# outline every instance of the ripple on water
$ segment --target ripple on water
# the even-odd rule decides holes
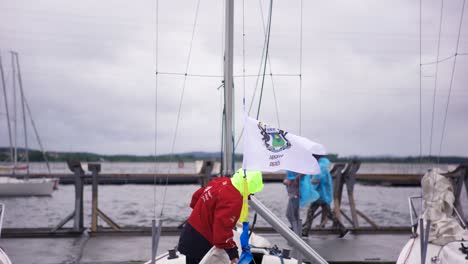
[[[163,197],[165,186],[137,185],[106,185],[100,186],[99,195],[99,208],[119,225],[126,226],[150,226],[154,213],[158,216],[163,209],[164,226],[176,226],[187,219],[191,212],[189,205],[193,192],[200,188],[196,185],[167,185],[166,198]],[[73,211],[74,201],[74,187],[70,185],[60,185],[60,188],[49,197],[20,197],[1,199],[6,206],[4,227],[51,227],[55,225]],[[364,186],[357,184],[354,192],[357,208],[372,219],[379,225],[409,225],[409,214],[407,202],[407,197],[419,193],[419,188],[397,187]],[[286,191],[283,185],[278,183],[268,183],[262,192],[255,196],[261,201],[281,219],[288,224],[285,214],[288,199]],[[89,226],[91,218],[91,186],[85,186],[84,199],[85,225]],[[342,207],[349,216],[349,204],[347,200],[346,192],[344,192]],[[257,226],[269,226],[260,216],[257,222]],[[305,218],[306,209],[302,209],[300,217]],[[249,215],[253,217],[253,212]],[[360,219],[360,223],[364,221]]]

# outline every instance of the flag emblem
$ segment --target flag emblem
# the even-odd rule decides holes
[[[291,147],[291,143],[289,141],[286,136],[288,133],[282,130],[274,128],[269,127],[265,124],[261,122],[258,122],[258,127],[260,131],[261,136],[265,146],[269,151],[276,153],[280,152],[287,149]]]
[[[307,174],[316,174],[320,173],[320,167],[312,154],[324,155],[326,152],[325,148],[320,144],[303,137],[298,136],[280,129],[272,127],[266,123],[260,121],[249,117],[245,115],[244,124],[245,132],[243,152],[243,169],[250,171],[266,171],[271,172],[281,170],[290,170],[298,173]]]

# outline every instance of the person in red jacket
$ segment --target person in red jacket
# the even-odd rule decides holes
[[[243,171],[239,170],[232,178],[224,177],[215,178],[206,186],[199,189],[193,194],[190,206],[193,210],[189,218],[182,231],[179,241],[178,250],[185,255],[187,264],[198,264],[208,251],[214,246],[225,250],[229,257],[232,263],[237,263],[239,255],[237,246],[233,239],[233,230],[239,218],[242,206],[242,199],[243,188],[242,183]],[[247,180],[249,184],[257,188],[249,188],[249,193],[255,193],[263,188],[261,173],[257,172],[253,173],[247,172]]]

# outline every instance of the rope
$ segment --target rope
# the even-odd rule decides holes
[[[156,75],[168,75],[183,76],[192,77],[213,78],[223,78],[223,76],[222,75],[208,74],[191,74],[180,72],[156,72]],[[289,73],[270,73],[270,75],[277,77],[299,77],[300,75],[301,74]],[[238,78],[259,77],[264,75],[262,74],[242,74],[240,75],[233,75],[234,78]]]
[[[280,122],[278,106],[276,94],[275,89],[273,76],[270,73],[272,89],[274,100],[275,106],[275,110],[277,122],[277,127],[281,127]],[[268,59],[269,65],[270,65],[269,56]],[[271,66],[268,67],[270,67],[270,72],[271,70]]]
[[[406,264],[413,249],[414,243],[415,245],[416,238],[413,238],[413,240],[409,250],[406,256],[405,255],[405,259],[403,263]]]
[[[186,85],[187,75],[188,70],[190,65],[193,42],[195,34],[196,27],[198,19],[200,0],[198,0],[197,3],[194,21],[191,37],[190,46],[188,54],[186,66],[185,70],[185,74],[183,82],[181,95],[179,103],[178,111],[177,116],[175,130],[171,147],[171,161],[173,161],[174,155],[175,144],[178,130],[183,99]],[[168,183],[168,179],[169,175],[166,176],[166,181],[164,190],[163,195],[162,206],[160,215],[162,217],[165,204],[165,201]]]
[[[263,94],[264,86],[264,82],[267,63],[268,57],[269,47],[271,31],[271,24],[272,12],[273,0],[271,0],[270,3],[270,8],[268,22],[268,27],[266,39],[265,60],[263,71],[262,83],[261,87],[260,94],[259,102],[257,112],[257,120],[259,117],[260,111]]]
[[[262,64],[263,66],[265,52],[266,46],[266,36],[265,34],[265,39],[261,55],[260,63],[256,81],[254,88],[253,94],[252,95],[252,99],[249,106],[248,114],[250,115],[251,109],[252,111],[253,104],[255,100],[256,90],[257,92],[258,84],[260,79],[262,68]],[[263,22],[263,13],[262,4],[261,0],[258,1],[259,5],[262,19],[262,25],[264,25]],[[238,141],[239,142],[243,134],[243,129],[239,138]]]
[[[443,245],[442,246],[439,250],[437,256],[438,260],[440,256],[440,254],[445,247],[450,244],[455,243],[461,243],[466,242],[466,241],[462,239],[463,240],[457,240],[448,242]]]
[[[303,0],[301,0],[300,3],[300,42],[299,71],[300,72],[299,79],[299,134],[301,137],[302,133],[302,67],[303,47]]]
[[[224,76],[220,77],[222,78],[221,84],[218,88],[219,91],[220,89],[219,98],[219,104],[221,115],[221,140],[220,145],[219,160],[222,161],[224,157],[224,116],[225,118],[224,113],[225,112],[224,107]],[[221,53],[219,57],[221,58],[221,65],[225,66],[224,65],[224,39],[225,21],[223,18],[221,24],[220,22],[221,28]],[[222,10],[226,10],[226,2],[222,0]],[[220,171],[218,172],[223,172],[224,170],[223,162],[221,162]]]
[[[154,165],[153,186],[153,219],[156,219],[156,206],[157,202],[156,195],[156,173],[158,172],[157,153],[157,147],[158,115],[158,73],[155,76],[155,94],[154,125],[155,129],[154,136]],[[155,29],[155,68],[156,74],[158,71],[158,54],[159,22],[159,2],[160,1],[156,0],[156,4]]]
[[[223,157],[224,151],[223,152],[224,144],[224,116],[225,112],[224,107],[224,89],[221,89],[220,93],[219,104],[221,114],[220,119],[221,132],[220,151],[220,161],[223,161]],[[222,22],[220,23],[221,27],[221,52],[220,56],[221,60],[221,65],[224,65],[224,44],[225,38],[224,40],[225,20],[221,18]],[[216,89],[220,91],[220,88],[224,88],[224,76],[220,77],[223,78],[221,82],[222,84]],[[225,10],[225,6],[226,2],[222,0],[222,10]],[[223,170],[223,162],[221,162],[220,171],[221,173]]]
[[[278,106],[276,94],[275,89],[274,80],[272,70],[270,55],[267,52],[266,57],[266,62],[264,63],[268,62],[269,72],[270,77],[271,81],[273,95],[274,99],[275,107],[275,111],[277,122],[277,126],[279,127],[281,126],[280,123]],[[267,31],[265,27],[265,24],[263,23],[264,19],[262,6],[260,5],[261,14],[262,22],[262,26],[265,36],[267,36]],[[270,28],[271,26],[271,18],[270,19]],[[263,89],[263,82],[262,84],[262,91]],[[262,98],[263,97],[260,97],[260,101]],[[269,35],[268,37],[268,42],[269,40]],[[270,11],[270,15],[271,17],[271,12]],[[268,34],[270,33],[269,31]]]
[[[245,61],[245,0],[242,0],[242,54],[243,62],[242,60],[243,70],[242,74],[243,80],[243,110],[245,114],[245,105],[246,85],[246,79],[245,72],[246,74]]]
[[[265,40],[262,52],[259,69],[259,73],[256,75],[244,75],[247,77],[257,77],[255,87],[252,95],[252,99],[250,102],[249,109],[247,113],[249,115],[253,106],[255,99],[256,92],[258,87],[259,77],[262,76],[264,77],[265,73],[261,74],[262,66],[264,62],[264,59],[266,54],[265,50],[267,49],[267,42],[269,38],[265,29],[265,26],[263,22],[262,23],[263,29],[265,33]],[[244,131],[244,127],[242,129],[236,143],[235,144],[234,149],[238,149],[237,148],[243,136]],[[261,1],[259,0],[260,11],[261,13],[262,21],[264,21],[264,19],[262,5]],[[299,76],[296,74],[276,74],[276,76]],[[276,108],[277,114],[278,122],[279,124],[279,116],[277,107],[277,103],[275,102]],[[260,95],[259,103],[259,107],[260,107],[260,103],[262,95]],[[270,75],[274,76],[271,72],[271,64],[270,66]],[[257,111],[257,120],[259,115]],[[275,101],[276,101],[276,95],[274,94],[275,98]],[[270,13],[270,19],[271,17],[271,11]],[[262,86],[262,92],[263,90],[263,84]],[[274,88],[273,87],[273,91],[274,93]],[[266,64],[266,60],[265,58],[265,62]]]
[[[457,56],[459,45],[461,33],[462,24],[463,20],[465,3],[465,0],[463,0],[462,10],[461,13],[459,27],[458,33],[457,42],[455,50],[455,57],[453,61],[453,63],[451,77],[449,88],[449,90],[445,112],[443,121],[443,125],[441,138],[437,163],[439,164],[440,162],[440,156],[442,152],[442,147],[445,135],[446,125],[448,110],[450,102],[451,94],[453,83],[455,69],[457,60]]]
[[[187,77],[202,77],[217,78],[221,78],[224,76],[220,75],[215,75],[197,74],[188,74],[187,71],[185,73],[179,72],[156,72],[156,75],[175,75]]]
[[[301,75],[299,74],[293,74],[289,73],[285,74],[276,74],[270,73],[270,75],[280,77],[297,77]],[[255,77],[264,76],[260,74],[258,75],[245,75],[245,77]],[[233,77],[240,77],[242,76],[235,75]],[[468,55],[468,54],[464,54],[464,55]],[[461,55],[460,53],[459,55]]]
[[[51,170],[49,162],[47,156],[47,152],[45,151],[42,143],[34,120],[32,116],[32,112],[31,111],[27,100],[25,96],[24,98],[24,102],[28,113],[30,118],[31,124],[35,133],[38,144],[45,160],[47,169],[49,174],[51,174]]]
[[[272,90],[274,99],[275,107],[275,111],[277,122],[277,126],[280,127],[281,127],[280,123],[278,106],[274,81],[272,70],[270,55],[268,53],[266,56],[266,59],[268,63],[270,79],[271,79]],[[267,31],[265,27],[265,24],[263,23],[264,19],[262,6],[260,5],[262,21],[262,26],[265,36],[267,36]],[[270,28],[271,26],[271,18],[270,19]],[[262,85],[262,90],[263,88],[263,83]],[[270,11],[270,15],[271,17],[271,12]],[[268,35],[268,39],[270,38]]]
[[[5,73],[3,67],[1,53],[1,49],[0,52],[0,71],[2,87],[3,92],[4,96],[5,113],[7,120],[8,136],[9,140],[10,162],[14,162],[13,151],[11,124],[10,117],[8,103],[8,96],[6,88],[7,79],[8,75],[5,77]]]
[[[437,60],[436,66],[435,79],[434,83],[433,98],[432,110],[431,123],[430,137],[429,146],[429,156],[431,156],[432,152],[432,141],[433,135],[434,119],[435,111],[436,103],[435,105],[436,97],[437,85],[439,60],[440,48],[440,43],[442,27],[443,15],[443,0],[441,0],[440,18],[439,25],[439,27],[438,40],[436,62]]]
[[[435,64],[437,64],[448,60],[456,56],[454,55],[450,55],[452,56],[449,56],[443,59],[434,61],[433,62],[423,63],[422,66],[430,65]],[[438,37],[440,38],[440,36]],[[440,39],[438,40],[440,41]]]
[[[420,0],[419,17],[420,22],[419,25],[419,142],[419,149],[420,163],[422,163],[422,0]]]

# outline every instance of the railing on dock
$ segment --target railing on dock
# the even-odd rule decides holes
[[[109,232],[150,234],[152,229],[144,227],[138,228],[121,227],[109,217],[99,208],[98,197],[98,189],[102,179],[101,168],[101,164],[97,163],[88,163],[87,174],[79,161],[70,161],[67,163],[70,171],[73,172],[73,176],[69,176],[74,182],[75,191],[74,198],[74,210],[53,228],[8,228],[4,229],[4,237],[48,236],[77,235],[88,229],[95,234],[100,232],[109,233]],[[334,212],[339,217],[344,217],[351,225],[350,230],[354,233],[381,233],[406,232],[411,233],[411,227],[389,227],[379,226],[361,212],[356,204],[354,200],[354,188],[356,181],[356,176],[360,166],[359,162],[354,162],[347,164],[336,164],[331,172],[334,178]],[[463,213],[460,202],[463,184],[468,193],[468,165],[464,164],[446,175],[451,181],[454,187],[455,202],[455,206],[462,216]],[[91,227],[84,227],[84,212],[83,207],[84,185],[88,180],[92,185],[92,198]],[[199,184],[203,185],[212,178],[211,171],[213,163],[207,163],[199,175],[193,176]],[[343,211],[342,204],[342,194],[345,184],[349,203],[351,216],[346,215]],[[313,228],[311,232],[324,234],[336,232],[333,228]],[[177,227],[167,227],[162,230],[163,235],[169,233],[174,234],[178,232]],[[111,227],[109,228],[99,227],[98,222],[99,217]],[[369,226],[361,226],[358,221],[358,217],[362,218],[371,225]],[[272,232],[271,228],[255,228],[260,232]],[[73,221],[73,228],[63,228],[69,221]],[[313,217],[318,217],[318,213]]]

